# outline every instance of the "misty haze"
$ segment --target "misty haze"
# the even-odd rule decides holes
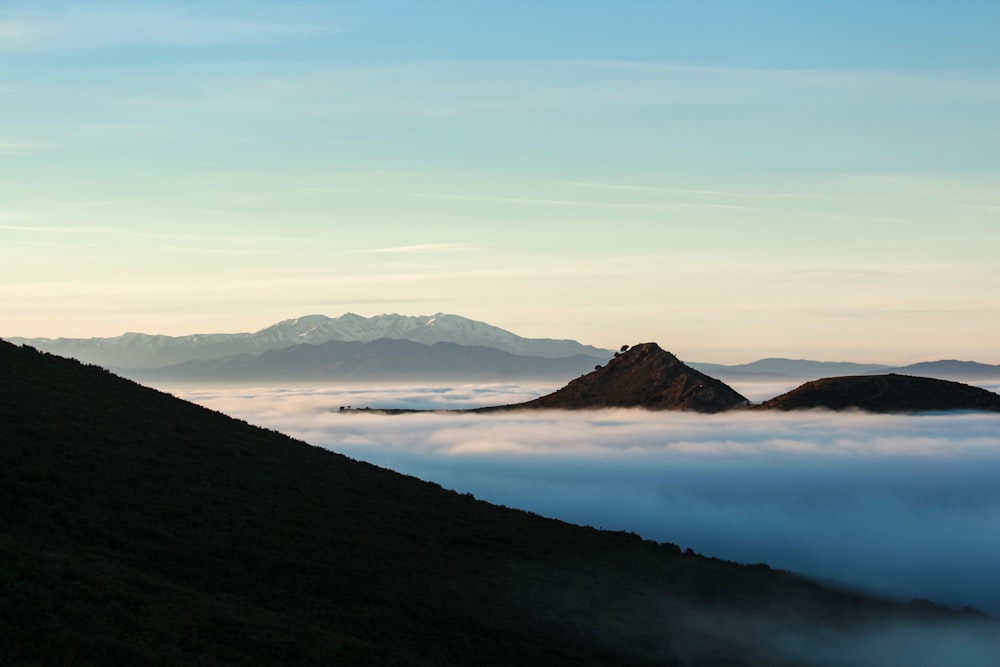
[[[175,391],[178,396],[354,457],[438,483],[482,499],[585,525],[628,531],[718,557],[748,563],[759,562],[901,599],[926,598],[1000,613],[1000,582],[993,576],[1000,551],[1000,415],[977,414],[881,415],[821,412],[704,415],[624,410],[483,415],[428,413],[392,416],[339,411],[340,407],[447,409],[520,402],[548,389],[508,384],[482,387],[460,386],[335,389],[210,389]]]

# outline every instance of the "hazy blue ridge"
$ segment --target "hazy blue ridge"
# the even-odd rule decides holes
[[[369,342],[349,341],[330,341],[319,344],[302,344],[264,352],[260,355],[240,354],[214,360],[191,361],[156,369],[119,369],[125,376],[163,381],[280,381],[284,382],[321,381],[398,381],[548,379],[566,380],[580,375],[608,358],[580,355],[558,358],[548,358],[516,355],[493,348],[440,342],[429,345],[407,340],[386,338]]]
[[[12,343],[29,345],[41,350],[112,368],[154,368],[178,364],[191,360],[219,359],[238,354],[256,354],[305,343],[317,344],[333,341],[371,342],[383,338],[415,341],[429,345],[440,342],[496,348],[516,355],[554,358],[580,355],[607,358],[611,351],[567,339],[525,338],[496,326],[455,315],[439,313],[431,316],[410,316],[387,314],[368,317],[348,313],[334,318],[321,315],[311,315],[282,321],[252,333],[223,333],[170,336],[130,332],[117,337],[95,338],[8,338]]]

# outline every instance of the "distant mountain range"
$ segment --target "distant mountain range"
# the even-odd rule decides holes
[[[871,372],[884,372],[888,366],[877,364],[863,364],[847,362],[834,362],[780,358],[767,358],[744,364],[728,365],[709,363],[689,362],[689,366],[714,376],[727,376],[733,379],[763,379],[765,375],[777,378],[814,378],[837,375],[865,374]]]
[[[696,362],[688,362],[691,367],[714,376],[735,381],[740,380],[748,381],[774,379],[816,379],[826,377],[892,373],[897,374],[966,381],[1000,379],[1000,366],[968,361],[944,360],[921,362],[904,366],[895,366],[846,362],[834,362],[780,358],[767,358],[744,364],[730,365]]]
[[[439,313],[429,316],[411,316],[385,314],[369,317],[349,313],[333,318],[317,314],[281,321],[254,333],[202,334],[172,336],[130,333],[108,338],[6,338],[12,343],[29,345],[40,350],[115,369],[157,368],[195,360],[219,359],[238,354],[260,355],[265,352],[305,343],[318,344],[334,341],[372,342],[381,339],[409,340],[430,345],[441,342],[493,348],[515,355],[534,357],[555,358],[582,355],[606,359],[613,351],[566,340],[525,338],[495,326],[456,315]]]
[[[418,316],[387,314],[367,317],[349,313],[336,317],[310,315],[281,321],[254,333],[202,334],[172,336],[132,333],[105,338],[7,338],[11,342],[109,368],[124,375],[145,381],[332,381],[348,378],[353,381],[519,379],[563,379],[576,376],[608,360],[613,351],[565,339],[536,339],[522,337],[501,328],[453,314]],[[888,365],[778,358],[767,358],[742,365],[688,362],[690,368],[726,381],[811,380],[823,377],[891,373],[973,382],[1000,379],[1000,366],[955,360],[928,361],[897,368]],[[408,341],[417,345],[406,346],[379,341]]]
[[[317,382],[432,381],[563,380],[591,370],[608,358],[582,355],[552,358],[515,355],[492,347],[460,345],[448,342],[439,342],[429,345],[408,340],[383,338],[368,342],[354,341],[330,341],[319,344],[303,344],[267,351],[259,355],[242,354],[211,360],[194,360],[157,369],[131,369],[118,371],[132,379],[151,382]]]
[[[1000,365],[991,365],[968,361],[948,360],[938,360],[940,361],[922,362],[900,367],[889,368],[880,372],[891,373],[949,380],[965,380],[970,381],[1000,379]]]

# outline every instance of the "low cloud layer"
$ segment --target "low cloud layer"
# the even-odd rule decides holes
[[[526,400],[548,388],[497,386],[335,390],[313,389],[262,389],[175,391],[181,397],[344,454],[436,482],[478,498],[585,525],[631,531],[710,555],[742,562],[760,562],[903,599],[923,598],[1000,613],[1000,581],[995,576],[1000,550],[1000,415],[970,414],[899,416],[833,413],[695,415],[624,410],[476,415],[428,413],[393,416],[339,411],[338,407],[466,407]]]

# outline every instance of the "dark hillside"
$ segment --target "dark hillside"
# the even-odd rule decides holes
[[[1000,411],[1000,395],[981,388],[946,380],[894,374],[851,376],[818,379],[807,383],[791,391],[760,404],[756,409],[768,409],[787,410],[820,408],[834,410],[856,409],[881,413],[912,413],[934,411],[971,410]]]
[[[0,342],[0,665],[578,665],[675,664],[708,665],[805,664],[780,658],[768,636],[818,628],[843,629],[925,612],[830,590],[786,573],[716,561],[623,534],[578,527],[482,502],[263,430],[121,379],[101,369]]]

